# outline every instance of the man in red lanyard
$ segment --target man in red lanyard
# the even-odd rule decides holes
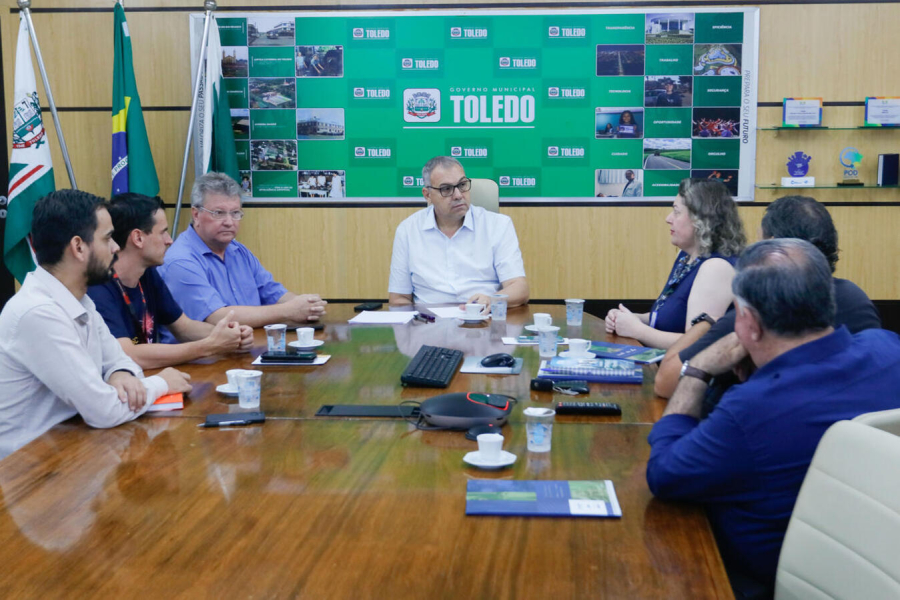
[[[190,319],[181,309],[156,271],[156,267],[162,264],[166,250],[172,243],[166,216],[161,199],[134,193],[125,193],[112,198],[109,210],[115,230],[114,238],[120,247],[112,281],[88,288],[89,294],[110,330],[128,355],[144,369],[156,368],[183,363],[202,357],[249,349],[253,340],[252,327],[239,325],[230,313],[215,325]],[[167,327],[179,343],[160,343],[160,327]]]

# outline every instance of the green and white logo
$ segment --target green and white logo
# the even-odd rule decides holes
[[[499,183],[500,187],[510,187],[533,188],[537,186],[537,181],[535,177],[523,176],[511,176],[501,175],[499,178]]]
[[[38,147],[45,142],[45,131],[42,123],[41,110],[36,91],[24,97],[14,108],[13,148],[18,149],[28,148],[34,145]]]
[[[404,92],[404,120],[407,122],[419,123],[424,122],[440,122],[440,91],[436,89],[406,89]]]

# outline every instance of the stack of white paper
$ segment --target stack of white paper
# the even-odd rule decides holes
[[[414,318],[417,312],[413,311],[364,311],[348,321],[351,324],[405,324]]]
[[[465,313],[455,306],[451,306],[449,307],[428,307],[429,311],[439,318],[464,318]]]

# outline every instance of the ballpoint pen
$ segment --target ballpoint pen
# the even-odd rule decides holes
[[[213,428],[229,426],[235,425],[239,426],[252,424],[259,421],[253,421],[242,419],[237,420],[220,422],[216,423],[211,423],[205,422],[197,425],[198,427],[205,428]]]

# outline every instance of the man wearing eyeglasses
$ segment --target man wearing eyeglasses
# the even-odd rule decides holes
[[[190,318],[215,324],[233,311],[231,319],[254,328],[274,323],[296,325],[317,320],[325,313],[325,302],[316,294],[296,295],[277,282],[250,251],[236,239],[243,214],[241,207],[241,188],[233,179],[222,173],[210,172],[196,179],[191,192],[192,225],[180,235],[167,252],[160,272],[173,295]]]
[[[390,303],[394,305],[417,303],[433,304],[463,302],[485,304],[485,312],[489,310],[492,293],[508,294],[508,306],[513,307],[526,303],[529,298],[529,290],[515,229],[509,217],[471,206],[469,194],[471,183],[458,160],[441,155],[428,161],[423,169],[423,195],[429,205],[406,219],[398,226],[395,235],[389,284]]]

